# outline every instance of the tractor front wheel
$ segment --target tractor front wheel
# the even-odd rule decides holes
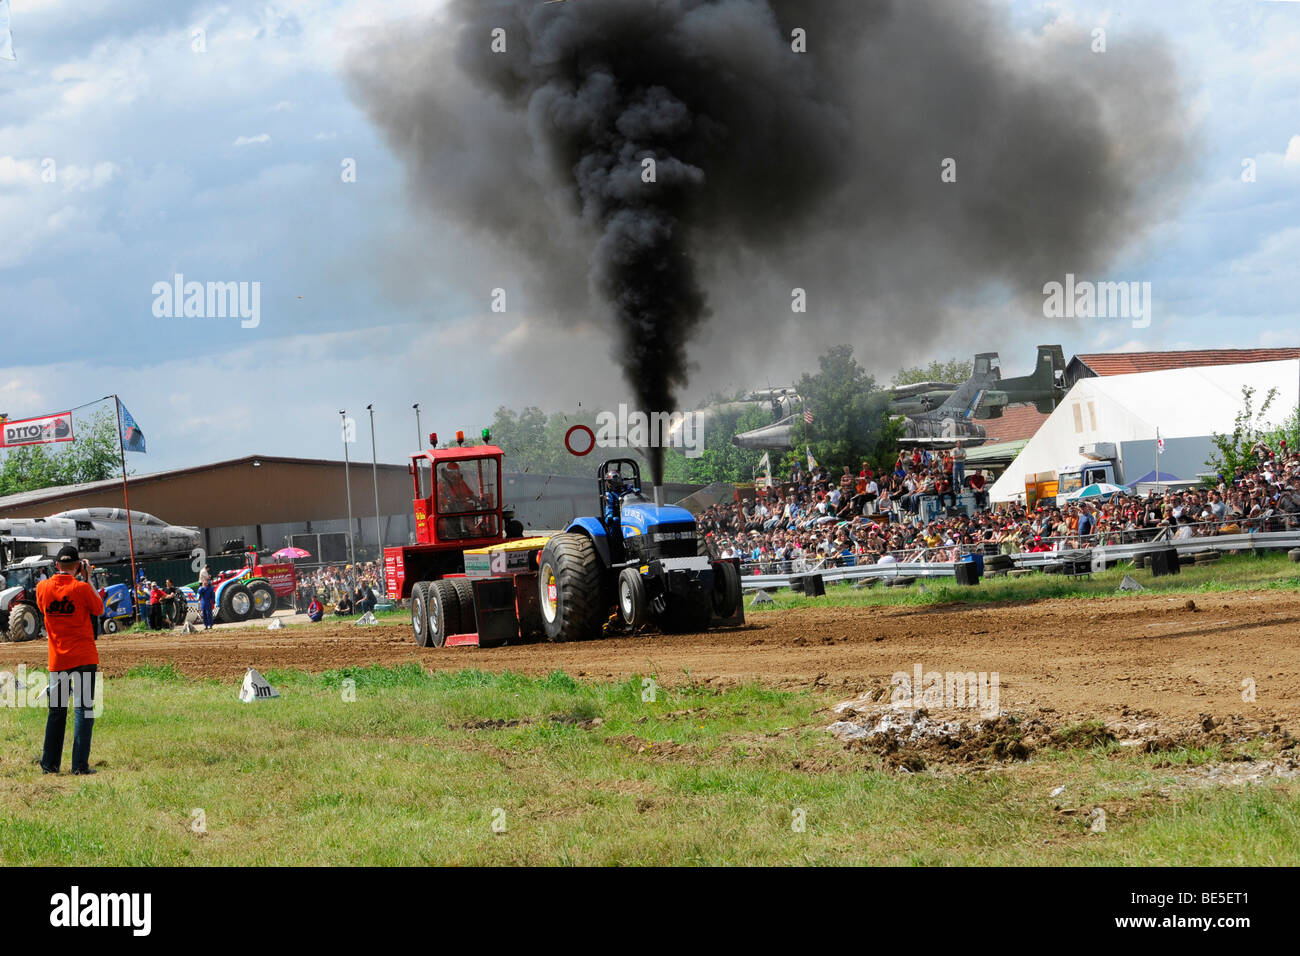
[[[563,533],[550,538],[539,556],[539,600],[544,631],[548,640],[554,642],[585,640],[599,636],[606,612],[602,599],[602,568],[594,543],[585,535],[578,533]]]
[[[635,629],[645,624],[648,614],[646,592],[644,580],[637,569],[629,567],[621,570],[618,581],[618,601],[620,617],[629,628]]]
[[[40,635],[42,626],[41,619],[35,608],[26,604],[20,604],[11,608],[9,617],[8,636],[9,640],[14,643],[32,641]]]

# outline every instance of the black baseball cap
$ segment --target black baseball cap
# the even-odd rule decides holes
[[[70,545],[66,545],[57,552],[56,560],[60,562],[77,562],[81,559],[76,548]]]

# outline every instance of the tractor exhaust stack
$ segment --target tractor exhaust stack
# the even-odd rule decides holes
[[[663,486],[656,484],[653,488],[653,499],[656,507],[662,507],[663,501]]]

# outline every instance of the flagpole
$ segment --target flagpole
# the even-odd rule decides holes
[[[122,438],[121,402],[119,397],[115,393],[113,397],[115,404],[117,423],[117,432],[119,440],[119,450],[121,462],[123,491],[126,514],[131,568],[131,579],[130,586],[132,598],[133,622],[138,619],[138,602],[136,598],[136,593],[137,584],[133,537],[133,531],[127,484],[127,476],[125,464],[124,445]]]

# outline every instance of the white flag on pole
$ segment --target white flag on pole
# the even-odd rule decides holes
[[[758,463],[758,468],[765,470],[765,487],[772,487],[772,482],[770,456],[769,452],[764,452]]]
[[[10,24],[10,11],[9,0],[0,0],[0,59],[17,60],[13,50]]]

